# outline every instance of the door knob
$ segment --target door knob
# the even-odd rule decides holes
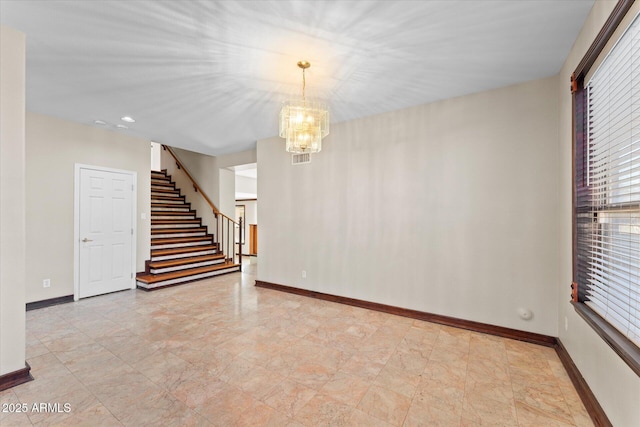
[[[85,238],[81,240],[83,241],[81,242],[89,242],[93,241],[93,240],[86,238]]]

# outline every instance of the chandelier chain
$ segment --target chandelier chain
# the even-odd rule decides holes
[[[305,72],[305,68],[303,68],[302,71],[302,78],[303,82],[302,89],[302,96],[303,102],[305,99],[305,91],[306,85]]]

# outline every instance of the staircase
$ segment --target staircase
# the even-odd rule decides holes
[[[202,225],[202,220],[186,201],[165,171],[159,172],[151,171],[151,258],[146,272],[137,275],[137,287],[147,290],[184,283],[226,273],[240,271],[240,265],[233,262],[233,253],[230,260],[219,249],[219,245],[209,232],[207,227]]]

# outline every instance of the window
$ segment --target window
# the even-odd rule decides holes
[[[574,280],[578,285],[578,303],[576,309],[640,376],[640,18],[636,17],[586,83],[583,77],[595,59],[606,42],[601,39],[593,43],[600,43],[599,50],[590,49],[590,59],[586,58],[574,75],[575,82],[574,103],[574,172]],[[613,15],[618,21],[615,25],[607,21],[611,34],[627,11],[619,9],[627,2],[620,1]]]

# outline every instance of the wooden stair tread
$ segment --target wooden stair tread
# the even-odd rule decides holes
[[[206,236],[188,237],[161,238],[152,238],[151,245],[171,244],[188,243],[208,240],[212,241],[212,235],[204,235]]]
[[[155,249],[151,250],[151,255],[155,257],[160,256],[180,255],[185,253],[206,251],[218,249],[217,244],[213,244],[211,245],[205,245],[185,247],[176,248],[160,249]]]
[[[192,210],[188,211],[153,211],[151,215],[152,221],[154,216],[175,216],[196,215],[196,212]]]
[[[157,189],[152,189],[151,192],[151,198],[165,197],[169,196],[173,198],[183,198],[183,197],[179,191],[170,189],[169,191],[161,191]]]
[[[153,190],[155,186],[156,188],[161,189],[167,189],[174,190],[176,189],[174,183],[170,182],[171,181],[167,181],[165,182],[152,182],[151,185],[152,190]]]
[[[151,191],[166,193],[172,193],[179,194],[180,190],[173,188],[172,188],[165,186],[158,186],[158,188],[153,188],[154,186],[152,183],[151,187]]]
[[[162,225],[185,224],[200,224],[201,220],[197,218],[193,219],[153,219],[153,217],[152,216],[151,223],[153,225]]]
[[[189,203],[182,200],[182,203],[172,203],[158,202],[154,202],[152,198],[151,202],[151,206],[161,207],[165,207],[176,208],[174,207],[184,208],[189,206]]]
[[[151,207],[154,208],[183,208],[181,209],[187,208],[191,209],[191,205],[188,203],[161,203],[151,202]]]
[[[173,260],[157,261],[153,261],[149,263],[149,267],[155,269],[164,268],[183,265],[188,264],[192,264],[209,261],[224,259],[224,254],[214,254],[212,255],[206,255],[191,257],[177,259]]]
[[[151,230],[152,239],[154,239],[153,235],[158,234],[173,234],[194,233],[198,233],[207,232],[207,227],[185,227],[183,228],[156,228]],[[200,236],[203,237],[205,236]]]
[[[223,264],[218,264],[210,266],[201,267],[185,270],[181,270],[173,272],[163,273],[154,275],[152,274],[141,274],[136,277],[137,280],[146,283],[155,283],[180,278],[226,269],[230,268],[239,267],[239,264],[229,263],[225,263]]]
[[[185,200],[184,196],[179,196],[159,195],[151,195],[151,200],[164,200],[177,201],[181,201],[181,202]]]

